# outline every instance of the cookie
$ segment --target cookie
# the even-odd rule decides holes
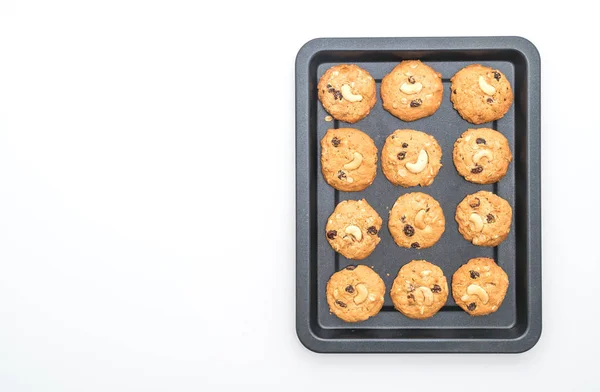
[[[328,184],[341,191],[360,191],[368,187],[373,181],[376,175],[377,167],[377,149],[372,139],[366,134],[360,130],[348,128],[329,129],[321,141],[321,167],[323,176]]]
[[[326,226],[326,238],[334,250],[349,259],[361,260],[370,255],[380,241],[378,234],[381,228],[382,220],[378,214],[368,203],[365,199],[355,201],[353,200],[343,201],[338,204],[328,220]]]
[[[394,184],[405,187],[418,186],[427,186],[431,184],[442,166],[441,160],[442,154],[441,148],[434,137],[423,132],[407,129],[398,129],[388,136],[382,150],[382,154],[381,163],[383,172],[387,179]]]
[[[454,274],[452,280],[452,292],[455,302],[464,310],[472,316],[481,316],[496,312],[501,305],[506,294],[509,283],[508,277],[504,270],[495,263],[493,259],[483,257],[470,259],[467,263],[461,266]]]
[[[512,209],[508,202],[502,198],[488,191],[481,191],[467,196],[457,205],[455,219],[458,224],[459,231],[465,239],[479,246],[496,246],[506,239],[509,233],[512,220]]]
[[[353,64],[341,64],[328,69],[321,78],[318,84],[318,97],[327,112],[335,119],[349,123],[354,123],[366,117],[376,102],[376,83],[372,76],[365,70]]]
[[[442,75],[427,65],[417,60],[410,60],[402,62],[383,78],[381,85],[381,96],[384,108],[393,115],[404,121],[408,122],[429,116],[436,112],[441,105],[443,94]]]
[[[458,172],[462,176],[468,181],[480,184],[489,184],[497,182],[506,175],[509,165],[512,160],[512,155],[508,141],[504,135],[492,129],[486,128],[481,128],[477,129],[469,129],[462,134],[454,144],[453,157],[454,164]]]
[[[370,268],[364,265],[349,266],[333,274],[328,281],[326,291],[326,295],[330,310],[334,314],[339,318],[347,322],[354,322],[363,321],[378,314],[384,304],[385,285],[380,276]]]
[[[502,118],[509,109],[513,101],[513,93],[510,83],[503,73],[498,70],[483,66],[479,64],[474,64],[466,67],[457,72],[451,79],[451,100],[455,108],[463,119],[474,124],[481,124],[493,121]]]
[[[448,295],[448,288],[446,278],[439,267],[424,260],[414,260],[400,268],[397,276],[394,280],[390,295],[396,309],[409,318],[418,319],[425,319],[433,316],[443,307],[446,302]]]
[[[445,230],[445,218],[440,204],[432,197],[426,194],[418,192],[401,195],[397,200],[391,210],[388,223],[388,227],[393,238],[398,246],[406,248],[421,249],[433,246],[440,238]]]

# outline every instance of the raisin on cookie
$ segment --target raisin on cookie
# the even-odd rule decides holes
[[[431,184],[442,166],[441,160],[442,156],[442,151],[440,146],[434,137],[423,132],[409,129],[398,129],[388,136],[382,150],[382,156],[381,161],[383,173],[391,183],[405,187],[418,186],[427,186]]]
[[[394,280],[390,295],[396,309],[409,318],[418,319],[424,319],[429,318],[436,314],[445,304],[448,296],[448,287],[447,282],[442,270],[437,266],[424,260],[413,260],[400,269],[397,276]]]
[[[368,187],[373,181],[376,175],[377,167],[377,149],[373,140],[366,134],[360,130],[349,128],[340,128],[338,129],[329,129],[321,141],[321,168],[324,178],[328,184],[341,191],[361,191]]]
[[[318,97],[327,112],[335,119],[349,123],[354,123],[366,117],[370,112],[376,102],[376,85],[375,81],[369,72],[353,64],[343,64],[330,67],[321,78],[318,84]]]
[[[349,322],[354,322],[363,321],[378,314],[384,304],[385,285],[380,276],[370,268],[364,265],[349,266],[333,274],[327,283],[326,292],[327,299],[331,312],[344,321]]]
[[[512,220],[512,209],[507,201],[493,193],[486,191],[481,191],[466,196],[458,205],[456,211],[455,219],[458,224],[459,231],[465,239],[479,246],[497,246],[508,237]]]
[[[388,227],[393,238],[397,245],[404,248],[421,249],[433,246],[440,238],[445,230],[445,218],[440,204],[432,197],[426,194],[419,192],[405,194],[399,197],[390,211]]]
[[[474,124],[481,124],[497,120],[503,117],[509,109],[513,101],[513,94],[511,85],[503,73],[498,70],[478,64],[472,64],[458,71],[451,79],[451,100],[455,108],[463,119]]]
[[[506,175],[509,165],[513,158],[507,138],[499,132],[488,128],[480,128],[478,129],[469,129],[462,134],[457,140],[454,145],[453,160],[455,166],[460,175],[464,177],[467,181],[480,184],[489,184],[497,182]]]
[[[352,200],[340,202],[328,219],[326,226],[326,238],[334,250],[349,259],[361,260],[369,256],[380,241],[378,234],[381,228],[382,220],[378,213],[371,207],[365,199],[356,201]]]
[[[495,263],[493,259],[480,257],[471,259],[454,273],[452,280],[452,292],[455,302],[464,310],[472,316],[481,316],[490,314],[498,310],[502,303],[505,297],[509,283],[508,277],[504,270]]]
[[[402,62],[383,78],[381,85],[381,95],[384,109],[404,121],[408,122],[429,116],[436,112],[441,105],[443,94],[442,75],[427,65],[417,60],[409,60]]]

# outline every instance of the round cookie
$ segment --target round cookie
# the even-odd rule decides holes
[[[331,312],[344,321],[349,322],[354,322],[363,321],[378,314],[384,304],[385,285],[380,276],[370,268],[364,265],[349,266],[333,274],[330,278],[327,284],[326,293],[327,300]]]
[[[424,260],[414,260],[402,267],[394,281],[390,294],[392,300],[396,309],[409,318],[418,319],[425,319],[433,316],[443,307],[446,302],[448,295],[448,288],[446,278],[439,267]]]
[[[500,267],[491,258],[471,258],[467,263],[461,266],[454,274],[452,280],[452,292],[455,302],[464,310],[472,316],[482,316],[495,312],[501,305],[506,294],[509,283],[508,277],[504,270]]]
[[[334,250],[349,259],[362,260],[371,254],[381,239],[378,234],[382,224],[382,219],[378,214],[368,203],[365,199],[357,201],[351,200],[343,201],[338,204],[328,220],[326,226],[326,238]]]
[[[368,187],[373,181],[376,175],[377,167],[377,149],[372,139],[362,131],[350,128],[341,128],[337,129],[329,129],[321,141],[321,159],[322,173],[327,183],[341,191],[360,191]]]
[[[457,206],[455,218],[458,224],[459,231],[465,239],[479,246],[496,246],[506,239],[509,235],[512,218],[512,209],[508,202],[502,198],[488,191],[481,191],[466,196]]]
[[[398,129],[388,136],[382,150],[382,170],[387,179],[394,184],[409,187],[419,185],[423,187],[431,184],[442,166],[441,160],[442,154],[441,148],[434,137],[423,132],[407,129]]]
[[[445,218],[440,204],[432,197],[426,194],[419,192],[405,194],[399,197],[390,211],[388,227],[393,238],[398,246],[406,248],[421,249],[433,246],[440,238],[445,230]]]
[[[493,121],[502,118],[509,109],[513,101],[513,93],[510,83],[502,72],[479,64],[472,64],[458,71],[451,79],[451,100],[455,108],[463,119],[475,124],[481,124]]]
[[[375,81],[369,72],[353,64],[343,64],[330,67],[321,78],[318,84],[318,97],[326,110],[332,117],[338,120],[350,123],[354,123],[366,117],[376,102],[376,85]]]
[[[486,128],[481,128],[477,129],[469,129],[462,134],[454,144],[453,157],[454,164],[458,172],[462,176],[468,181],[480,184],[489,184],[497,182],[506,175],[509,165],[512,160],[512,155],[508,141],[504,135],[492,129]]]
[[[417,60],[403,61],[384,77],[381,84],[381,95],[384,109],[404,121],[408,122],[432,115],[441,105],[443,94],[443,87],[441,75],[429,66]]]

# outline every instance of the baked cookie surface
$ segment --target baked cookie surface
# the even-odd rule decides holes
[[[456,168],[460,175],[470,182],[482,184],[489,184],[497,182],[506,175],[509,165],[513,158],[507,138],[499,132],[488,128],[480,128],[478,129],[469,129],[462,134],[457,140],[454,145],[453,156],[453,161]]]
[[[390,211],[388,223],[388,227],[393,238],[396,243],[400,247],[417,249],[427,248],[433,246],[441,237],[445,229],[445,218],[440,204],[432,197],[426,194],[419,192],[415,192],[402,195],[399,197]]]
[[[328,281],[326,289],[326,296],[331,312],[344,321],[349,322],[354,322],[363,321],[376,315],[381,309],[384,303],[385,285],[383,281],[379,275],[369,267],[362,265],[355,266],[349,266],[333,274]]]
[[[427,186],[431,184],[442,166],[441,161],[442,155],[442,151],[440,146],[434,137],[423,132],[409,129],[400,129],[395,131],[387,137],[382,152],[381,164],[383,173],[391,183],[405,187],[418,186]]]
[[[441,74],[437,72],[432,68],[425,64],[417,60],[403,61],[384,77],[381,84],[381,95],[384,109],[404,121],[412,121],[432,115],[440,107],[443,96],[443,88]]]
[[[508,202],[502,198],[490,192],[484,191],[480,191],[466,196],[458,205],[456,211],[455,219],[458,224],[459,231],[465,239],[471,242],[475,245],[484,246],[496,246],[506,239],[509,233],[512,220],[512,209]]]
[[[353,64],[341,64],[329,68],[323,75],[318,84],[318,97],[327,112],[334,118],[338,120],[350,123],[354,123],[366,117],[370,112],[376,102],[376,85],[375,81],[369,72]]]
[[[447,282],[442,270],[437,266],[424,260],[413,260],[400,269],[391,289],[390,295],[396,309],[409,318],[418,319],[425,319],[433,316],[443,307],[446,302],[448,295],[448,289]]]
[[[337,189],[343,191],[360,191],[371,185],[376,176],[377,168],[377,149],[373,140],[365,133],[359,130],[350,128],[341,128],[337,129],[329,129],[321,141],[321,171],[327,183]]]
[[[338,204],[328,220],[326,226],[325,234],[328,241],[334,250],[349,259],[361,260],[370,255],[381,240],[378,234],[381,228],[382,220],[378,214],[368,203],[365,199],[356,201],[352,200],[343,201]]]
[[[452,280],[452,292],[455,302],[464,310],[472,316],[483,316],[497,311],[501,305],[505,297],[509,283],[508,277],[504,270],[495,263],[493,259],[487,258],[473,258],[459,268],[454,274]]]
[[[482,124],[502,118],[509,109],[513,101],[513,94],[511,85],[503,73],[498,70],[478,64],[472,64],[458,71],[451,79],[451,93],[450,97],[455,109],[456,109],[462,118],[474,124]]]

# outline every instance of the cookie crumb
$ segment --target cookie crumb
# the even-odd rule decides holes
[[[325,121],[329,122],[333,121],[333,117],[329,115],[325,117]]]

